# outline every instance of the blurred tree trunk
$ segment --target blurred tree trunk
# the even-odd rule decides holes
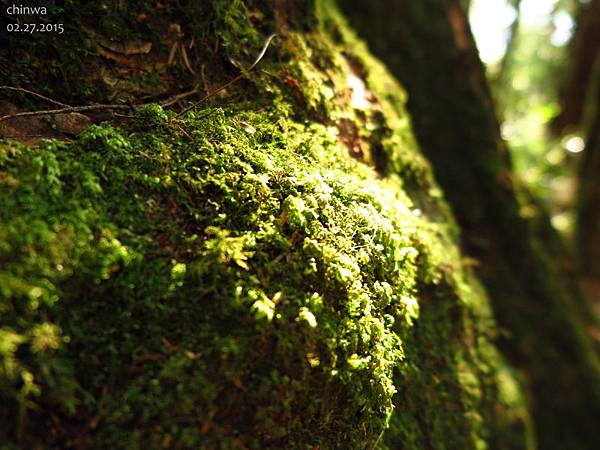
[[[576,244],[578,256],[578,268],[589,298],[594,302],[597,308],[600,304],[600,0],[592,0],[588,3],[579,3],[575,31],[570,44],[570,54],[569,69],[563,86],[559,95],[560,111],[549,127],[555,136],[578,131],[587,139],[580,163],[578,177],[579,186],[576,204]]]
[[[593,68],[600,52],[600,0],[592,0],[585,3],[579,1],[575,32],[571,40],[570,47],[571,58],[569,71],[559,96],[560,112],[551,124],[551,130],[556,134],[575,129],[582,124],[587,103],[586,99],[590,97],[591,90],[594,83]]]
[[[523,372],[529,386],[530,404],[541,449],[583,449],[600,448],[600,437],[597,432],[597,419],[600,413],[600,366],[598,356],[585,329],[586,323],[593,321],[574,281],[559,270],[550,249],[535,233],[531,222],[523,218],[522,191],[513,177],[508,149],[501,138],[493,103],[465,14],[456,0],[392,1],[392,0],[342,2],[353,24],[368,42],[373,52],[382,59],[406,87],[409,95],[408,106],[419,143],[430,160],[462,228],[465,251],[479,262],[477,269],[490,295],[497,318],[507,332],[501,343],[505,352]]]
[[[591,100],[594,113],[590,119],[588,132],[579,175],[579,191],[577,225],[577,241],[580,259],[580,269],[591,294],[595,301],[600,302],[600,292],[598,292],[598,283],[600,283],[600,86],[597,86],[595,94]],[[596,75],[600,76],[600,64],[596,64]],[[595,290],[592,285],[596,285]]]
[[[553,124],[557,132],[576,127],[582,130],[586,138],[586,144],[579,172],[579,190],[577,210],[577,245],[579,254],[580,270],[588,286],[600,282],[600,71],[600,0],[593,0],[588,4],[581,5],[575,34],[572,41],[573,57],[568,78],[561,97],[561,112]],[[589,289],[596,301],[600,301],[600,293],[595,289]]]

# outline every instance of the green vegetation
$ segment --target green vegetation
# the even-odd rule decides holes
[[[458,231],[427,164],[416,147],[404,106],[405,93],[347,28],[331,3],[318,1],[314,18],[300,10],[267,16],[268,8],[247,9],[242,2],[231,2],[218,13],[221,21],[199,24],[194,36],[218,35],[226,56],[244,64],[260,49],[263,34],[252,20],[262,11],[265,26],[280,21],[296,26],[278,38],[260,70],[216,100],[180,117],[153,104],[140,109],[129,123],[92,125],[73,142],[45,141],[31,147],[5,142],[0,147],[0,436],[9,448],[125,448],[288,449],[385,448],[532,448],[529,422],[518,381],[493,347],[496,332],[486,296],[457,250]],[[215,74],[227,73],[223,61]],[[392,421],[384,443],[381,436]]]
[[[5,418],[5,433],[15,427],[31,445],[44,436],[38,421],[59,417],[90,433],[98,425],[97,438],[106,447],[124,444],[133,449],[148,441],[158,448],[166,442],[186,447],[202,441],[207,448],[233,448],[237,438],[256,449],[265,445],[301,448],[310,442],[332,449],[350,440],[357,449],[370,444],[384,428],[392,410],[393,368],[400,368],[407,399],[435,372],[432,361],[420,361],[419,339],[409,332],[419,316],[418,283],[440,303],[436,322],[423,327],[442,363],[461,366],[462,376],[448,382],[465,391],[465,404],[452,397],[453,408],[479,413],[483,383],[494,383],[494,356],[486,379],[480,379],[471,366],[480,355],[465,354],[465,361],[453,361],[463,350],[443,337],[462,334],[467,310],[480,308],[485,298],[471,294],[447,249],[443,228],[417,216],[397,182],[376,181],[372,170],[346,156],[330,131],[317,124],[303,126],[273,114],[207,107],[178,124],[158,107],[141,111],[146,121],[152,116],[154,132],[137,132],[129,137],[109,125],[91,127],[73,144],[52,142],[33,149],[10,144],[2,147],[2,360],[2,395],[19,414]],[[440,379],[440,396],[449,387]],[[431,408],[428,414],[439,416],[442,412]],[[458,315],[454,324],[444,315]],[[449,417],[439,427],[452,426]]]

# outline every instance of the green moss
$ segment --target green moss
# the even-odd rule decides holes
[[[138,111],[130,126],[93,125],[73,143],[46,141],[33,148],[4,143],[0,148],[0,397],[0,436],[16,446],[66,448],[89,443],[95,448],[364,448],[386,445],[390,448],[483,448],[490,442],[522,441],[527,413],[522,407],[518,386],[493,347],[494,328],[485,297],[462,262],[455,243],[456,228],[426,163],[415,146],[406,114],[402,90],[354,37],[329,2],[317,3],[318,26],[307,33],[305,21],[275,42],[271,57],[247,80],[253,89],[225,105],[204,106],[179,118],[154,104]],[[252,53],[260,41],[240,14],[248,5],[233,1],[219,17],[231,17]]]
[[[75,145],[48,144],[34,150],[12,146],[3,146],[2,173],[19,181],[2,189],[3,213],[3,331],[8,343],[2,354],[13,368],[5,373],[5,394],[34,415],[41,404],[53,405],[67,417],[78,407],[78,416],[94,417],[103,399],[101,442],[122,442],[129,429],[149,421],[165,428],[131,435],[130,442],[174,440],[183,444],[190,438],[230,448],[235,431],[247,430],[248,446],[317,443],[333,448],[348,439],[366,446],[384,427],[392,407],[392,369],[400,362],[403,350],[393,322],[405,328],[417,314],[412,298],[415,294],[415,231],[418,224],[404,195],[385,191],[372,180],[372,171],[344,157],[324,127],[277,123],[276,116],[241,110],[208,109],[191,116],[183,124],[193,139],[188,143],[177,130],[139,134],[128,138],[110,126],[88,128]],[[316,425],[331,432],[318,436],[303,435]],[[36,344],[41,329],[46,329],[46,345]],[[172,417],[193,417],[166,428]],[[196,423],[205,421],[209,430],[202,437]],[[59,381],[71,389],[57,393],[53,388]],[[255,131],[249,134],[239,123],[249,123]]]

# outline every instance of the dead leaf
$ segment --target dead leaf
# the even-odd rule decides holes
[[[160,339],[163,344],[168,350],[172,352],[176,352],[179,348],[180,347],[174,344],[173,344],[164,337],[160,335]]]
[[[152,47],[152,43],[136,40],[134,40],[123,43],[107,40],[97,34],[96,40],[100,46],[105,48],[115,53],[126,55],[132,55],[147,54],[151,51]]]
[[[256,131],[256,129],[251,125],[246,122],[242,121],[240,121],[238,122],[241,128],[249,134],[254,134]]]
[[[142,69],[143,67],[136,58],[128,56],[124,56],[118,53],[112,51],[99,45],[97,49],[101,56],[114,61],[123,66],[136,69]]]

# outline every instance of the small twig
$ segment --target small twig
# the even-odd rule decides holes
[[[0,89],[5,90],[10,90],[18,92],[26,93],[42,99],[51,103],[64,107],[70,108],[71,106],[52,99],[43,95],[23,88],[8,86],[0,86]]]
[[[189,133],[178,124],[174,121],[171,121],[171,124],[179,130],[182,134],[186,136],[187,139],[191,141],[193,139]]]
[[[14,118],[21,117],[28,117],[59,114],[66,113],[105,110],[131,110],[143,105],[129,105],[96,104],[81,106],[71,106],[57,101],[32,91],[22,88],[7,86],[0,86],[0,89],[9,90],[26,93],[63,107],[59,109],[30,111],[10,114],[0,117],[0,122]],[[209,92],[202,98],[176,115],[181,116],[205,101],[238,81],[245,76],[255,68],[264,56],[271,42],[278,34],[272,34],[266,40],[261,50],[256,59],[251,66],[246,69],[242,69],[241,73],[212,92]],[[176,95],[160,103],[161,106],[165,107],[170,106],[183,99],[196,94],[200,91],[196,86],[193,90]]]
[[[71,106],[60,109],[49,110],[33,111],[16,113],[7,115],[0,117],[0,122],[13,118],[20,117],[25,117],[60,114],[65,113],[80,112],[102,110],[128,110],[132,109],[131,106],[121,105],[92,104],[91,105],[72,107]]]
[[[186,52],[185,47],[180,41],[180,49],[182,57],[187,68],[193,75],[196,75],[196,73],[192,68],[187,55],[187,50]]]
[[[252,65],[248,68],[244,70],[237,76],[215,90],[206,94],[203,98],[181,111],[177,116],[181,116],[205,101],[209,98],[220,92],[233,84],[245,76],[257,66],[260,61],[264,56],[271,42],[278,34],[271,34],[266,40],[258,56]]]
[[[171,97],[159,103],[163,107],[167,107],[172,105],[183,99],[193,95],[197,94],[199,91],[198,87],[195,87],[195,88],[189,91],[178,94]]]
[[[0,140],[19,138],[33,138],[50,137],[49,135],[45,134],[14,134],[10,135],[0,135]]]
[[[37,142],[40,138],[45,139],[50,139],[59,140],[64,143],[72,143],[74,140],[67,138],[63,136],[59,138],[55,136],[50,135],[46,134],[24,134],[22,135],[17,134],[13,135],[0,135],[0,142],[5,141],[12,140],[16,140],[21,142],[25,139],[31,140],[35,139]]]
[[[377,439],[373,445],[371,450],[374,450],[378,445],[384,433],[385,429],[383,430],[382,430]]]
[[[131,119],[140,119],[140,117],[131,115],[125,114],[114,113],[114,116],[117,117]]]
[[[202,64],[201,69],[201,77],[203,84],[203,86],[205,93],[209,93],[210,92],[210,88],[206,77],[205,70],[205,64]]]

